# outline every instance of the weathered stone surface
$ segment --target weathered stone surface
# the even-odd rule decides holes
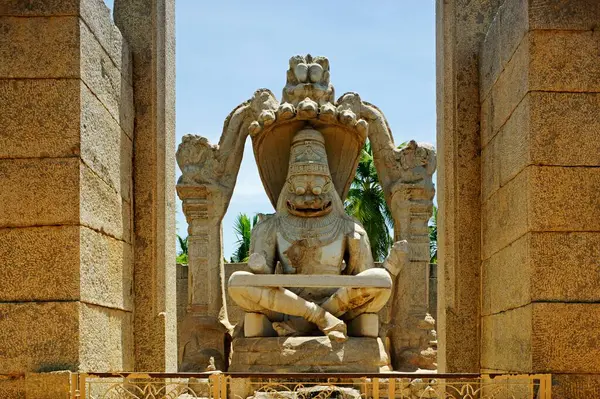
[[[27,373],[19,375],[0,377],[0,397],[8,399],[16,398],[21,399],[47,399],[64,398],[69,396],[71,392],[71,374],[68,372],[50,372],[46,373]]]
[[[530,110],[533,106],[528,95],[527,95],[514,110],[509,118],[496,136],[498,140],[496,147],[497,151],[496,156],[500,168],[499,172],[500,186],[504,186],[513,179],[528,165],[531,163],[531,148],[529,144],[528,135],[531,128],[530,117]]]
[[[81,224],[109,235],[115,238],[128,241],[128,236],[131,224],[131,215],[128,203],[122,201],[121,196],[115,191],[84,164],[82,163],[80,167],[81,193],[79,206]]]
[[[600,95],[593,93],[573,93],[529,92],[514,111],[506,123],[482,150],[482,199],[487,199],[496,190],[512,179],[525,167],[532,164],[540,165],[592,166],[600,163],[600,143],[594,138],[600,126],[600,118],[595,110],[600,106]],[[482,118],[486,117],[482,110]]]
[[[34,1],[25,2],[21,0],[5,0],[0,7],[0,16],[27,16],[31,17],[36,16],[62,16],[69,15],[76,16],[78,13],[80,0],[56,0]]]
[[[364,287],[371,288],[375,287],[382,288],[391,288],[391,281],[388,276],[376,275],[359,275],[355,276],[337,275],[322,275],[317,279],[312,275],[302,275],[266,274],[236,274],[236,278],[230,278],[228,286],[232,287],[236,286],[259,287],[309,287],[313,288],[348,287],[354,287],[359,288]]]
[[[60,157],[77,156],[79,152],[79,82],[75,80],[0,80],[0,101],[3,105],[0,115],[0,124],[2,131],[0,138],[0,158],[51,157]]]
[[[119,30],[113,23],[110,10],[103,0],[78,0],[80,3],[80,16],[103,49],[111,59],[116,67],[121,73],[124,79],[130,83],[132,82],[131,69],[131,55],[127,43],[123,38]]]
[[[481,117],[482,121],[482,144],[486,145],[489,141],[501,128],[528,91],[585,92],[600,92],[600,67],[592,54],[597,46],[597,41],[591,32],[579,31],[551,31],[531,31],[525,36],[489,91],[490,95],[482,99]],[[485,75],[490,67],[483,63],[481,73]],[[561,112],[568,112],[571,108],[564,106]],[[547,93],[535,93],[541,96],[551,96]],[[585,126],[585,123],[578,123],[574,126]],[[570,112],[577,113],[579,108],[575,108]],[[587,114],[586,118],[593,118],[593,114]],[[549,105],[539,103],[540,107]],[[559,112],[555,111],[550,117]],[[544,126],[553,126],[548,123]]]
[[[600,141],[597,137],[600,126],[600,115],[597,111],[600,107],[600,93],[579,93],[529,92],[526,99],[531,104],[529,126],[520,126],[523,130],[529,132],[529,152],[532,163],[544,165],[587,166],[596,166],[600,164]]]
[[[482,328],[482,341],[481,368],[501,370],[509,372],[527,371],[532,370],[532,314],[532,304],[481,318]]]
[[[517,47],[529,31],[533,37],[545,37],[542,35],[556,35],[554,39],[563,43],[566,31],[580,31],[573,34],[593,31],[600,16],[600,5],[593,0],[576,0],[567,2],[558,0],[506,0],[499,8],[495,17],[487,32],[481,48],[480,83],[480,95],[482,100],[487,98],[492,87],[513,55]],[[575,59],[567,60],[562,57],[548,57],[539,53],[539,63],[532,68],[552,68],[551,63],[558,62],[574,65],[579,61]],[[559,51],[565,51],[565,54],[575,55],[575,58],[586,57],[585,52],[578,52],[568,46],[562,49],[555,48]],[[532,76],[532,81],[544,82],[548,83],[552,82],[543,77],[539,81],[537,76]],[[552,51],[552,47],[545,44],[540,48],[544,51]],[[553,82],[574,82],[570,78]],[[556,32],[558,29],[565,32]]]
[[[130,201],[131,197],[132,153],[132,141],[124,132],[116,121],[92,92],[82,82],[81,87],[81,156],[85,164],[89,167],[126,201]]]
[[[529,29],[529,21],[527,9],[527,1],[517,0],[506,0],[500,6],[497,11],[493,21],[490,25],[481,47],[480,60],[480,95],[481,99],[487,98],[491,88],[498,78],[500,74],[512,57],[519,44]]]
[[[600,374],[566,374],[552,373],[552,397],[561,399],[578,398],[593,398],[600,397]]]
[[[600,3],[594,0],[571,0],[567,1],[555,0],[529,0],[529,23],[531,29],[578,30],[594,30],[597,26],[600,16]]]
[[[491,89],[504,67],[503,59],[500,55],[501,47],[501,43],[500,30],[501,26],[499,12],[497,12],[485,35],[485,38],[482,43],[479,58],[479,73],[480,71],[479,93],[481,100],[488,99]]]
[[[528,167],[528,199],[527,204],[529,225],[531,230],[538,231],[600,231],[600,209],[598,197],[600,190],[600,168],[594,167],[575,167],[571,168],[555,167],[533,167]],[[548,182],[552,182],[551,186]]]
[[[600,277],[591,271],[598,269],[600,256],[600,239],[595,232],[529,232],[524,235],[483,262],[482,268],[483,276],[482,314],[486,315],[500,312],[525,305],[533,301],[593,302],[600,300]]]
[[[534,300],[539,301],[590,302],[600,302],[600,273],[595,272],[600,269],[600,235],[596,232],[531,232],[529,238],[530,266],[532,270],[531,292]]]
[[[553,396],[575,398],[597,396],[592,388],[594,377],[584,377],[575,373],[597,373],[598,361],[595,306],[598,299],[597,280],[591,271],[597,269],[598,198],[594,193],[599,189],[596,170],[599,162],[597,107],[596,98],[600,73],[597,61],[598,40],[595,30],[600,14],[600,2],[588,0],[508,0],[473,4],[454,1],[438,1],[439,31],[438,106],[438,144],[441,148],[440,189],[440,267],[446,279],[440,278],[440,297],[448,303],[458,302],[455,293],[465,292],[482,302],[482,340],[480,366],[483,370],[566,373],[553,380]],[[482,282],[467,284],[462,275],[446,265],[456,265],[456,247],[462,244],[463,234],[453,243],[445,237],[456,215],[475,213],[466,203],[452,208],[448,203],[461,197],[458,188],[469,185],[469,181],[481,182],[482,206],[482,266],[472,265],[472,270],[482,270]],[[471,101],[480,103],[482,176],[460,181],[459,168],[466,163],[465,158],[447,158],[471,137],[464,121]],[[465,44],[479,42],[465,26],[470,27],[464,9],[484,7],[482,3],[492,7],[502,3],[489,30],[485,26],[485,14],[479,24],[487,34],[478,57],[471,57]],[[454,306],[440,327],[441,369],[447,369],[449,344],[443,340],[450,328],[462,335],[466,325],[449,323],[460,311]],[[479,99],[470,90],[460,97],[461,81],[468,78],[468,67],[474,64],[480,64]],[[444,199],[443,182],[455,188]],[[457,346],[456,358],[465,358],[461,347]],[[566,382],[564,387],[556,387],[559,378]]]
[[[489,108],[486,115],[487,123],[481,134],[481,142],[484,146],[500,129],[504,125],[530,88],[529,64],[530,60],[530,44],[526,37],[519,45],[495,83],[491,89]]]
[[[591,31],[536,30],[529,33],[531,57],[528,69],[530,78],[530,90],[536,90],[570,92],[600,92],[600,64],[597,60],[598,37]]]
[[[133,311],[132,285],[133,281],[132,254],[131,245],[124,242],[97,232],[85,227],[80,227],[80,272],[81,300],[87,303],[129,311]]]
[[[42,159],[10,159],[0,160],[0,191],[0,227],[14,227],[48,225],[73,224],[79,223],[79,207],[80,203],[79,186],[79,158],[46,158]]]
[[[80,322],[79,333],[79,349],[80,363],[79,367],[81,371],[113,371],[132,370],[134,366],[133,330],[132,313],[108,308],[81,303],[79,311]]]
[[[499,33],[500,37],[499,55],[501,59],[501,63],[505,67],[514,54],[517,48],[529,30],[529,18],[527,6],[528,1],[518,0],[504,0],[498,10],[500,21]]]
[[[246,312],[244,319],[244,337],[276,337],[277,335],[276,331],[273,328],[271,321],[264,315],[260,313],[256,313]]]
[[[520,371],[562,373],[569,371],[575,373],[598,373],[598,355],[597,336],[600,306],[594,303],[534,303],[526,306],[482,318],[483,327],[483,336],[482,367],[510,372]]]
[[[365,313],[352,320],[348,325],[348,335],[356,337],[371,337],[375,338],[378,337],[379,329],[379,316],[374,313]]]
[[[61,370],[69,370],[76,371],[79,366],[79,302],[24,302],[22,303],[0,303],[0,360],[0,369],[5,373],[18,373],[30,371],[43,372]]]
[[[483,261],[482,268],[482,315],[488,315],[530,304],[532,292],[531,286],[533,281],[537,280],[538,276],[531,271],[531,259],[529,251],[529,235],[524,235],[518,239],[494,254],[488,259]]]
[[[487,259],[494,253],[525,233],[529,229],[536,231],[594,231],[598,229],[596,221],[600,209],[597,205],[596,193],[600,190],[600,171],[596,168],[570,168],[529,166],[512,180],[500,189],[483,204],[484,216],[482,243],[483,243],[483,258]],[[552,186],[547,185],[549,181],[553,182]]]
[[[0,29],[3,33],[0,37],[0,57],[3,61],[0,66],[0,77],[7,78],[79,78],[79,19],[74,16],[55,16],[36,18],[0,17]]]
[[[480,126],[479,71],[479,54],[482,42],[501,2],[496,0],[481,2],[436,1],[437,118],[437,148],[438,162],[437,185],[439,210],[438,216],[439,274],[438,299],[438,370],[445,372],[478,372],[480,368],[480,313],[481,225],[481,163],[480,152],[485,132],[483,119]]]
[[[227,292],[227,307],[228,319],[231,324],[235,325],[243,321],[245,312],[235,303]],[[226,263],[224,266],[224,281],[228,281],[230,277],[234,272],[239,271],[251,271],[246,263]]]
[[[482,258],[487,259],[492,255],[512,242],[523,235],[528,230],[528,198],[527,194],[529,181],[527,172],[522,172],[511,181],[494,193],[487,201],[482,204]]]
[[[481,197],[482,201],[488,200],[490,196],[498,190],[500,186],[500,151],[499,146],[500,140],[497,135],[488,142],[486,146],[482,148],[481,161]]]
[[[132,136],[133,120],[133,108],[128,104],[133,101],[131,84],[126,81],[120,71],[85,23],[80,21],[81,73],[81,79],[97,97],[110,113],[113,118],[120,123],[129,136]]]
[[[232,363],[229,371],[260,372],[334,372],[376,372],[389,370],[389,359],[379,338],[351,338],[343,343],[335,343],[324,337],[252,338],[242,338],[234,341]]]
[[[533,327],[532,336],[532,350],[533,370],[541,370],[562,373],[568,372],[573,373],[600,373],[600,367],[600,347],[598,343],[598,332],[600,328],[600,304],[596,303],[534,303],[533,307],[532,322]]]
[[[177,367],[177,343],[175,255],[175,173],[174,169],[175,145],[175,2],[150,2],[146,0],[115,0],[113,9],[115,21],[133,54],[132,74],[135,91],[135,124],[133,164],[134,197],[133,212],[136,221],[134,235],[134,267],[137,275],[134,282],[135,304],[134,324],[135,328],[135,364],[138,371],[174,371]],[[127,59],[123,59],[122,70],[126,67]],[[127,133],[125,122],[120,124]],[[119,120],[128,119],[121,116]]]
[[[177,296],[177,332],[181,331],[181,324],[185,315],[187,311],[188,297],[188,266],[183,264],[176,264],[177,272],[177,284],[176,288]],[[179,352],[181,352],[181,346],[178,342]],[[228,311],[229,314],[229,308]]]
[[[16,376],[8,377],[2,376],[0,379],[0,397],[7,398],[26,398],[25,378],[22,376]]]
[[[0,302],[70,300],[78,300],[80,291],[79,286],[79,271],[78,267],[80,246],[79,237],[79,226],[44,226],[42,227],[10,228],[0,229],[0,278]]]
[[[25,399],[54,399],[67,397],[71,392],[71,374],[68,372],[59,372],[41,373],[25,373]]]

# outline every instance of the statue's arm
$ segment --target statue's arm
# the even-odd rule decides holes
[[[273,274],[277,261],[277,248],[276,225],[275,218],[271,216],[267,216],[265,220],[260,221],[253,229],[251,234],[250,255],[248,265],[253,272],[257,274]]]
[[[374,267],[374,262],[371,251],[370,243],[366,232],[362,226],[356,222],[352,222],[352,227],[346,235],[346,255],[345,253],[346,268],[343,274],[355,275]]]

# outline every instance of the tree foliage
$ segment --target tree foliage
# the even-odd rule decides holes
[[[437,221],[438,209],[434,204],[433,211],[431,219],[430,218],[428,229],[429,229],[430,251],[430,263],[434,263],[437,264]]]
[[[347,214],[357,219],[364,226],[370,241],[373,258],[377,261],[383,261],[387,255],[393,241],[390,231],[393,227],[393,218],[385,200],[385,195],[378,178],[373,159],[373,155],[370,143],[368,141],[363,148],[355,176],[353,180],[345,203],[345,207]]]
[[[176,258],[176,262],[182,264],[187,264],[188,262],[188,237],[185,238],[185,239],[178,235],[177,236],[178,241],[180,248],[180,250]]]
[[[234,232],[237,239],[236,244],[237,246],[230,260],[232,263],[245,262],[249,257],[251,233],[253,228],[258,223],[258,215],[254,215],[252,219],[244,213],[240,213],[237,217],[234,224]]]

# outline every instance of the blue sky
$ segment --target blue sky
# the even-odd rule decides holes
[[[269,0],[232,1],[176,0],[176,59],[177,65],[176,104],[177,144],[184,134],[192,133],[207,137],[213,143],[217,143],[221,134],[224,119],[235,106],[251,97],[256,88],[270,88],[279,98],[283,87],[289,58],[296,54],[325,55],[330,61],[332,82],[336,90],[336,98],[348,91],[358,92],[362,99],[377,105],[386,115],[397,144],[410,139],[435,143],[435,39],[434,0],[344,1],[307,0],[298,2],[288,2]],[[249,139],[236,187],[223,224],[224,254],[228,260],[236,246],[232,220],[241,212],[249,214],[273,212],[259,178]],[[178,203],[177,224],[179,235],[187,235],[187,225]]]

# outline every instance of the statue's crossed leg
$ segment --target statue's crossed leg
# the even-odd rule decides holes
[[[337,341],[343,341],[347,340],[346,325],[339,317],[350,320],[363,313],[376,313],[386,304],[391,292],[389,288],[366,287],[343,287],[338,290],[320,306],[304,299],[287,289],[280,287],[233,286],[229,285],[229,294],[236,303],[246,311],[265,314],[271,321],[281,321],[283,314],[300,317],[315,325],[326,335],[331,339]],[[384,269],[370,269],[359,274],[380,274],[384,278],[390,278]],[[247,272],[237,271],[231,277],[230,282],[234,280],[236,275],[251,274]]]

